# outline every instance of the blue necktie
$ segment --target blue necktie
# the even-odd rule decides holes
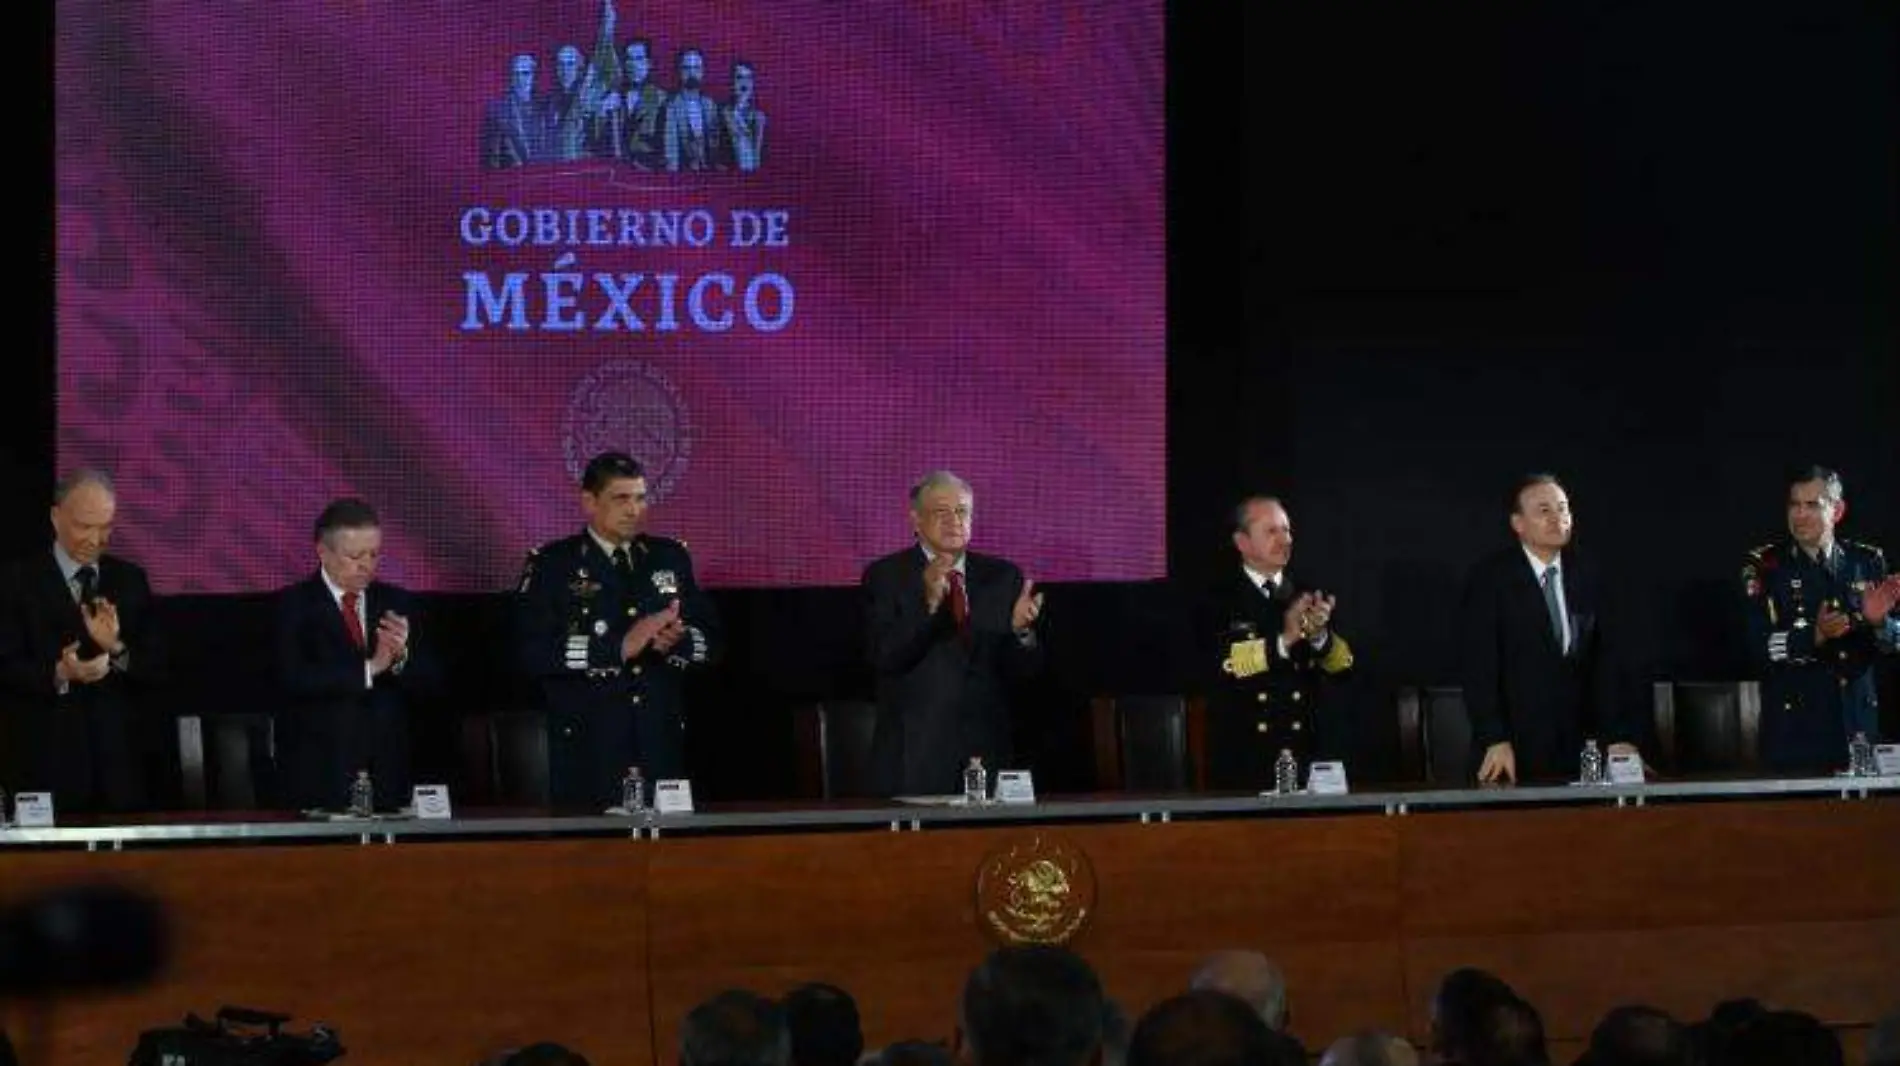
[[[1552,566],[1546,569],[1543,576],[1543,594],[1555,638],[1561,653],[1567,653],[1562,608],[1560,604],[1558,583],[1561,577],[1558,567]]]

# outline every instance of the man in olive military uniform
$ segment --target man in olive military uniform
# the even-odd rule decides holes
[[[581,533],[547,544],[529,555],[519,587],[517,651],[521,669],[537,681],[546,707],[551,801],[558,807],[587,806],[599,809],[620,802],[620,782],[629,767],[639,765],[648,781],[684,777],[684,675],[710,662],[719,651],[720,627],[712,604],[696,584],[687,548],[681,542],[642,533],[648,492],[641,465],[627,454],[605,453],[590,461],[583,474],[580,499],[589,524]]]
[[[1211,597],[1203,630],[1213,637],[1213,662],[1219,668],[1209,696],[1206,729],[1206,784],[1214,790],[1258,790],[1273,787],[1275,761],[1282,750],[1291,751],[1304,769],[1314,753],[1315,717],[1326,681],[1345,675],[1354,663],[1349,644],[1330,628],[1334,598],[1320,591],[1300,591],[1286,575],[1293,542],[1290,518],[1278,499],[1252,496],[1236,507],[1233,542],[1241,557],[1240,570]]]
[[[1900,590],[1900,580],[1888,576],[1882,551],[1873,546],[1837,539],[1834,531],[1847,512],[1842,483],[1835,471],[1811,466],[1788,476],[1786,505],[1789,536],[1750,551],[1742,571],[1750,653],[1761,672],[1760,763],[1765,770],[1780,774],[1816,774],[1846,767],[1849,742],[1857,732],[1877,740],[1878,715],[1873,664],[1878,653],[1894,651],[1900,627],[1892,608]]]

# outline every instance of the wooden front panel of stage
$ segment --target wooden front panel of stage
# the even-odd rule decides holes
[[[1260,947],[1289,972],[1295,1029],[1311,1047],[1366,1024],[1422,1033],[1425,1002],[1438,975],[1459,964],[1495,968],[1541,1007],[1553,1040],[1576,1041],[1608,1007],[1637,999],[1697,1017],[1718,999],[1744,994],[1811,1011],[1837,1026],[1863,1026],[1886,1009],[1900,943],[1900,801],[1806,801],[1232,820],[663,839],[155,849],[118,853],[0,852],[0,898],[78,879],[118,878],[146,887],[170,903],[178,938],[175,966],[163,985],[134,995],[62,1004],[42,1023],[45,1063],[121,1064],[140,1030],[229,1003],[280,1010],[337,1027],[355,1064],[470,1066],[499,1048],[553,1038],[583,1051],[598,1066],[674,1062],[679,1018],[697,1000],[730,986],[776,994],[803,980],[831,980],[859,997],[869,1042],[950,1036],[962,977],[992,944],[975,889],[986,856],[1040,839],[1085,857],[1095,900],[1072,944],[1096,964],[1112,994],[1134,1013],[1182,987],[1197,957],[1218,947]]]

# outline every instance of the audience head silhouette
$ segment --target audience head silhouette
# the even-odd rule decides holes
[[[860,1017],[856,1002],[850,994],[833,985],[814,983],[799,987],[786,996],[783,1006],[791,1043],[792,1063],[796,1066],[855,1066],[864,1049]]]
[[[791,1066],[791,1043],[783,1012],[776,1004],[751,992],[732,990],[715,996],[687,1013],[680,1036],[680,1066]]]
[[[1248,1004],[1224,992],[1202,989],[1169,999],[1152,1008],[1137,1025],[1130,1045],[1129,1066],[1304,1066],[1303,1060],[1290,1044],[1275,1039],[1275,1035]]]
[[[1643,1006],[1625,1006],[1613,1010],[1600,1021],[1592,1033],[1588,1050],[1577,1066],[1695,1066],[1697,1059],[1688,1029],[1663,1011]]]
[[[1104,1013],[1103,987],[1091,967],[1076,954],[1056,946],[1027,946],[998,949],[972,971],[964,987],[959,1035],[963,1058],[972,1066],[1087,1066],[1099,1062]]]
[[[1844,1054],[1838,1038],[1812,1015],[1790,1011],[1774,1011],[1761,1014],[1738,1029],[1726,1063],[1735,1066],[1844,1066]]]
[[[1418,1055],[1410,1043],[1403,1039],[1381,1031],[1368,1031],[1339,1039],[1326,1052],[1320,1062],[1320,1066],[1419,1066]]]
[[[1287,989],[1285,977],[1280,968],[1263,954],[1253,951],[1228,950],[1215,953],[1205,959],[1190,981],[1190,990],[1212,990],[1226,993],[1243,1001],[1258,1014],[1269,1028],[1279,1032],[1286,1027]]]

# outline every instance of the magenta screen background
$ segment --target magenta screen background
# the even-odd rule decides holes
[[[1011,557],[1041,581],[1142,580],[1164,573],[1163,4],[1029,1],[844,4],[829,0],[620,4],[616,43],[651,38],[658,84],[673,86],[675,52],[690,43],[705,52],[708,96],[725,101],[735,58],[755,64],[758,106],[770,117],[763,163],[754,173],[640,174],[606,160],[486,172],[477,159],[484,108],[503,94],[510,57],[532,52],[545,91],[562,43],[592,54],[602,6],[589,0],[400,3],[395,0],[72,0],[57,5],[59,464],[106,466],[120,482],[115,549],[143,562],[160,592],[241,592],[280,586],[311,567],[310,522],[328,498],[360,494],[383,512],[385,576],[424,590],[483,591],[509,586],[528,547],[580,528],[574,457],[608,444],[630,450],[654,468],[649,529],[689,540],[703,581],[720,586],[849,585],[869,559],[908,543],[904,491],[923,471],[948,466],[976,486],[975,547]],[[783,330],[603,332],[464,328],[465,272],[527,273],[531,295],[567,252],[577,273],[677,273],[681,290],[705,273],[784,276],[797,296]],[[711,247],[471,247],[458,229],[469,207],[707,209],[720,219]],[[788,246],[729,248],[726,216],[733,208],[788,211]],[[583,289],[580,306],[591,322],[605,302]]]

